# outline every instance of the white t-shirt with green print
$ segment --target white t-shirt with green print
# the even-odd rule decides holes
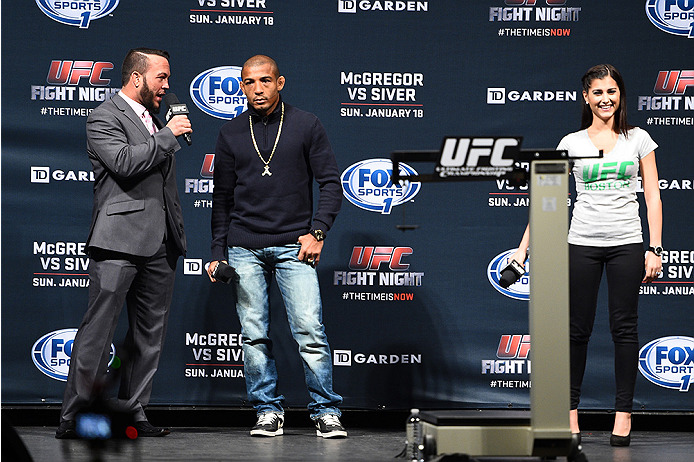
[[[576,158],[572,170],[576,183],[577,196],[575,202],[568,238],[570,244],[602,247],[643,242],[637,191],[640,159],[655,150],[658,146],[645,130],[635,127],[628,132],[628,136],[620,134],[614,148],[600,159]],[[599,152],[590,139],[586,129],[566,135],[560,142],[557,149],[568,150],[570,157],[597,156]]]

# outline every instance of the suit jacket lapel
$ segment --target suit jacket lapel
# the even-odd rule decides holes
[[[117,108],[137,127],[146,138],[150,138],[152,136],[139,117],[128,103],[117,94],[112,97],[112,101]],[[160,163],[159,168],[165,180],[171,168],[172,159],[170,158],[164,162]],[[153,122],[160,131],[164,126],[163,122],[157,117],[153,116]]]
[[[123,98],[116,94],[112,99],[113,102],[120,111],[131,121],[146,138],[150,137],[151,135],[140,118],[135,112],[132,108]]]

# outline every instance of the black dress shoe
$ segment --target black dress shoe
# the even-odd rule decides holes
[[[610,441],[611,446],[621,447],[625,447],[630,445],[630,432],[628,435],[624,436],[620,436],[613,434],[611,434]]]
[[[141,421],[135,422],[132,426],[136,429],[138,433],[137,437],[159,437],[169,435],[171,431],[167,428],[155,427],[151,425],[148,421]]]
[[[60,439],[77,439],[78,436],[75,430],[75,420],[66,420],[60,422],[58,429],[56,431],[55,438]]]

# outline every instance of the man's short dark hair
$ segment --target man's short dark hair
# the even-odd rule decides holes
[[[270,64],[271,70],[276,78],[279,78],[281,74],[280,73],[278,66],[275,60],[265,55],[255,55],[247,60],[243,65],[242,70],[247,68]]]
[[[157,55],[165,58],[169,61],[169,54],[167,51],[142,47],[142,48],[131,49],[126,56],[123,62],[121,70],[122,76],[122,85],[125,86],[129,80],[132,72],[137,72],[143,74],[146,72],[149,66],[149,59],[147,55]]]

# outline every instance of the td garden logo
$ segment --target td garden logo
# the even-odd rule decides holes
[[[338,0],[338,13],[357,13],[358,10],[365,11],[385,11],[408,12],[427,12],[429,6],[427,1],[399,0],[392,1],[386,0],[382,1],[378,0]]]
[[[343,350],[337,349],[333,351],[333,362],[334,366],[341,366],[350,367],[354,365],[422,365],[422,353],[383,354],[358,352],[353,353],[352,350]]]

